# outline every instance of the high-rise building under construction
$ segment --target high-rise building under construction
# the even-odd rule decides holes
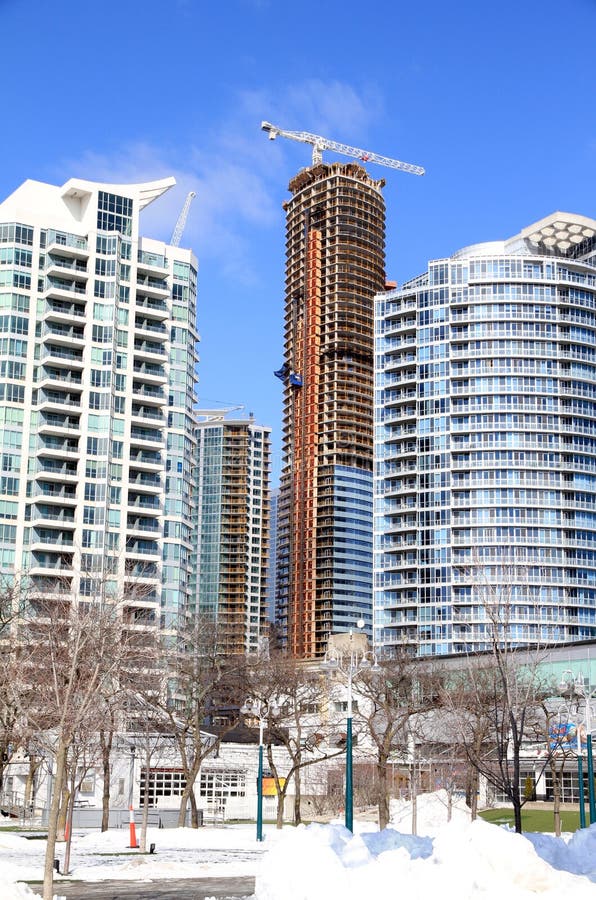
[[[373,326],[374,294],[385,286],[385,207],[382,194],[383,180],[373,180],[359,163],[318,164],[304,169],[288,184],[292,197],[284,205],[286,218],[285,348],[283,366],[276,374],[284,381],[284,413],[283,458],[278,514],[276,619],[289,651],[297,657],[311,658],[323,655],[329,634],[349,630],[361,618],[370,633],[372,619]]]

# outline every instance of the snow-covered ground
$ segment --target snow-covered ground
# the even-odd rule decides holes
[[[354,836],[338,823],[285,829],[280,832],[266,825],[264,843],[256,843],[254,826],[228,826],[198,829],[149,830],[148,843],[156,843],[156,854],[142,856],[128,849],[128,832],[124,830],[74,835],[71,860],[72,877],[79,880],[125,879],[140,880],[247,875],[256,875],[256,900],[352,900],[386,896],[390,887],[414,900],[427,900],[431,896],[457,896],[459,900],[537,900],[559,900],[563,896],[572,896],[574,900],[596,900],[596,825],[560,839],[550,835],[522,835],[479,821],[470,823],[468,810],[461,803],[455,806],[448,824],[445,797],[441,792],[418,797],[417,836],[411,835],[412,811],[408,802],[392,803],[392,826],[379,834],[373,823],[356,821]],[[46,841],[27,839],[0,829],[0,897],[4,900],[22,900],[33,896],[23,881],[41,878]],[[63,858],[63,848],[59,846],[56,857]],[[59,893],[59,878],[54,889]]]

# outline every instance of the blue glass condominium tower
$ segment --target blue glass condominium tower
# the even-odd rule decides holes
[[[558,212],[529,227],[511,239],[466,247],[449,258],[430,262],[425,273],[391,292],[376,297],[375,575],[374,634],[377,649],[390,654],[400,648],[421,655],[486,650],[495,634],[517,645],[596,638],[596,220]]]

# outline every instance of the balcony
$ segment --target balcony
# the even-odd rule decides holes
[[[156,515],[160,514],[162,510],[162,506],[158,498],[153,495],[135,494],[128,493],[127,508],[130,510],[152,512]]]
[[[86,237],[51,229],[46,232],[46,252],[49,254],[57,253],[62,256],[70,256],[74,258],[85,259],[89,257],[88,243]]]
[[[40,363],[53,362],[57,364],[62,363],[66,366],[71,367],[83,368],[84,366],[82,351],[69,351],[56,344],[44,343],[41,349],[41,356]]]
[[[88,277],[86,261],[74,258],[70,258],[49,254],[46,258],[45,276],[50,277],[54,276],[59,279],[87,279]]]
[[[82,385],[82,377],[80,372],[71,372],[67,369],[61,369],[44,366],[38,370],[37,383],[42,387],[49,385],[57,388],[59,384],[68,387],[72,385]]]
[[[71,440],[63,439],[47,434],[39,437],[37,452],[38,456],[45,455],[57,454],[66,458],[78,458],[80,454],[77,440]]]
[[[152,422],[160,426],[165,426],[166,422],[165,417],[160,407],[152,407],[138,406],[137,404],[133,404],[131,415],[131,421],[142,422]]]
[[[149,450],[140,450],[136,452],[131,450],[129,457],[131,469],[138,467],[147,467],[151,469],[162,469],[164,465],[163,458],[159,452],[152,452]]]
[[[159,300],[137,293],[136,302],[136,310],[143,310],[146,316],[150,316],[157,321],[162,321],[170,316],[167,305],[163,300]]]
[[[61,481],[64,479],[78,479],[76,462],[75,464],[64,462],[54,461],[50,459],[39,459],[36,470],[37,475],[42,474],[48,479],[56,479],[56,481]]]
[[[77,503],[76,490],[76,486],[64,485],[56,483],[38,480],[32,483],[32,498],[44,498],[50,501],[54,501],[61,505],[64,503]]]
[[[143,445],[147,444],[153,446],[158,445],[162,448],[165,444],[165,436],[160,429],[152,428],[141,428],[143,427],[133,425],[131,428],[130,437],[131,444],[139,445],[139,444]]]
[[[129,477],[129,488],[133,486],[138,488],[142,488],[145,491],[162,491],[162,484],[160,476],[158,475],[147,472],[140,472],[133,477]]]
[[[170,295],[170,291],[165,280],[147,275],[145,276],[138,274],[137,279],[137,292],[144,296],[164,299]]]
[[[59,346],[63,344],[66,346],[79,346],[83,347],[85,340],[83,328],[74,327],[46,321],[43,323],[41,335],[44,340],[49,338],[55,346]]]
[[[31,548],[39,550],[60,550],[64,549],[71,554],[74,550],[74,542],[72,532],[68,532],[54,531],[50,529],[40,529],[38,533],[32,530],[31,539]]]
[[[55,321],[60,322],[72,319],[79,321],[86,316],[85,302],[69,302],[58,300],[47,300],[41,313],[41,317],[42,321]]]
[[[150,535],[156,535],[160,534],[161,528],[158,520],[154,517],[134,516],[128,516],[127,521],[127,533],[131,534]]]
[[[163,358],[167,357],[165,345],[154,341],[143,341],[135,340],[134,345],[134,350],[135,356],[155,356]]]
[[[165,371],[163,367],[149,362],[140,362],[137,360],[134,364],[133,368],[138,377],[142,377],[145,380],[152,382],[164,382],[167,380]]]
[[[161,555],[158,544],[156,541],[138,539],[127,540],[126,549],[126,556],[131,557],[140,556],[141,558],[154,557],[157,562],[161,559]]]
[[[139,382],[133,381],[133,399],[139,400],[145,403],[150,403],[158,405],[164,405],[167,400],[165,392],[158,387],[154,387]]]
[[[42,415],[39,422],[38,431],[39,434],[51,432],[50,433],[62,434],[64,432],[75,432],[80,433],[80,421],[78,417],[71,417],[67,415],[61,415],[48,413]]]
[[[62,509],[59,505],[53,506],[45,504],[36,505],[32,507],[30,514],[30,520],[33,525],[37,525],[44,522],[49,522],[67,527],[70,526],[74,527],[75,519],[73,509]]]
[[[37,398],[36,406],[43,406],[44,408],[53,407],[59,408],[66,407],[80,409],[80,402],[81,398],[80,394],[72,394],[64,392],[44,390],[39,390]]]
[[[139,250],[137,254],[137,270],[145,273],[150,276],[155,273],[160,273],[164,278],[167,273],[169,268],[167,259],[164,255],[145,251]]]
[[[46,299],[54,298],[59,299],[68,300],[74,295],[86,296],[86,287],[85,283],[77,281],[69,281],[63,278],[57,278],[46,278],[43,293]]]

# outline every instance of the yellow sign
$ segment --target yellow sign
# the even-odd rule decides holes
[[[263,777],[262,784],[262,793],[264,797],[272,797],[277,795],[276,785],[274,777]],[[285,784],[286,778],[280,778],[279,780],[281,789]]]

